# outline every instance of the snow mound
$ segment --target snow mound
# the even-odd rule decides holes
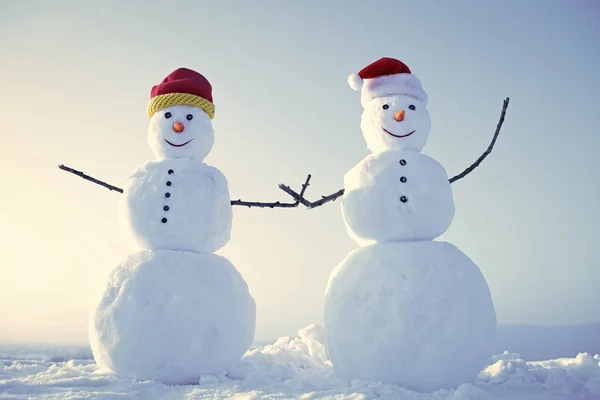
[[[580,353],[574,358],[565,358],[546,361],[526,362],[517,354],[506,352],[501,356],[495,356],[492,361],[497,360],[479,373],[479,381],[492,385],[500,385],[510,388],[533,390],[538,389],[547,389],[567,394],[575,395],[580,394],[594,398],[600,398],[600,357],[597,355],[593,357],[587,353]]]
[[[173,386],[153,381],[137,381],[119,378],[98,368],[91,360],[74,360],[54,363],[47,361],[4,360],[5,367],[4,374],[0,374],[0,398],[21,399],[79,399],[83,398],[104,399],[176,399],[255,400],[259,399],[282,400],[292,399],[313,400],[368,400],[372,399],[393,400],[464,400],[521,399],[535,400],[548,399],[600,399],[600,357],[582,353],[573,358],[565,358],[546,361],[526,362],[517,354],[508,352],[492,357],[474,382],[462,384],[454,389],[444,389],[429,393],[419,393],[395,385],[363,380],[344,380],[336,375],[326,354],[324,329],[316,324],[300,330],[295,337],[283,337],[271,344],[249,350],[241,361],[228,370],[217,374],[201,375],[197,385]]]

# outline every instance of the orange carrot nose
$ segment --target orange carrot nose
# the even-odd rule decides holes
[[[405,111],[403,110],[399,110],[401,111],[396,112],[394,118],[397,122],[403,121],[405,115]]]
[[[182,133],[184,130],[184,125],[180,122],[175,122],[173,125],[173,131],[177,133]]]

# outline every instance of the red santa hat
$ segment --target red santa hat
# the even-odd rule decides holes
[[[150,117],[157,111],[164,108],[175,105],[187,105],[199,107],[207,113],[210,119],[214,118],[215,109],[212,96],[212,87],[208,80],[201,74],[195,71],[185,68],[179,68],[168,75],[160,84],[153,86],[147,111],[148,117]]]
[[[348,82],[351,88],[357,91],[361,91],[361,103],[364,107],[368,102],[374,98],[392,95],[403,95],[410,96],[427,103],[428,97],[424,90],[420,81],[411,71],[407,65],[396,59],[384,57],[368,65],[356,74],[351,74],[348,78]]]

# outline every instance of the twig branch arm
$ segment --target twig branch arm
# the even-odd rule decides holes
[[[243,201],[239,199],[237,200],[232,200],[231,203],[232,206],[244,206],[248,207],[269,208],[294,208],[299,205],[296,203],[283,203],[278,201],[269,203],[259,202],[255,202]]]
[[[283,184],[279,184],[278,187],[285,192],[291,196],[296,202],[296,203],[300,203],[305,206],[309,208],[310,208],[311,202],[307,200],[300,194],[295,191],[288,186]]]
[[[283,184],[279,184],[279,188],[291,196],[309,209],[315,208],[323,205],[331,201],[335,201],[335,200],[343,195],[346,190],[342,189],[332,194],[327,196],[323,196],[320,200],[313,202],[308,201],[307,199],[302,196],[304,192],[298,193],[296,192],[288,186]]]
[[[303,200],[303,195],[306,190],[310,184],[311,175],[309,174],[306,179],[305,183],[302,184],[302,188],[300,194],[298,194],[290,188],[288,187],[290,191],[296,194],[296,197],[292,196],[297,200],[293,203],[283,203],[278,201],[273,203],[247,202],[240,200],[234,200],[230,203],[233,205],[237,205],[250,207],[275,208],[277,207],[282,208],[294,208],[298,206],[301,200]]]
[[[61,165],[57,166],[62,170],[66,171],[79,176],[84,179],[90,181],[106,188],[112,191],[117,191],[115,192],[123,193],[123,189],[109,184],[92,177],[80,171],[71,168],[61,164]]]
[[[285,203],[277,201],[268,203],[262,202],[250,202],[239,199],[237,200],[232,200],[230,205],[235,206],[257,207],[262,208],[294,208],[298,206],[299,202],[291,203]],[[99,180],[88,175],[82,172],[61,164],[59,167],[60,169],[71,173],[91,182],[95,183],[108,189],[119,193],[123,193],[123,189]],[[309,184],[311,176],[309,174],[306,181],[302,187],[302,193],[304,193]]]
[[[311,204],[309,208],[315,208],[323,205],[329,202],[334,201],[338,198],[344,195],[345,189],[340,189],[340,190],[332,194],[325,196],[321,196],[323,197],[319,200],[311,203]]]
[[[305,182],[302,186],[302,188],[298,198],[296,201],[298,203],[302,201],[304,199],[303,196],[305,192],[310,184],[311,174],[308,174],[307,178]]]
[[[474,163],[459,174],[449,179],[449,182],[452,183],[464,177],[474,170],[475,168],[479,166],[482,161],[491,153],[499,134],[504,121],[508,105],[509,105],[509,98],[507,97],[504,101],[500,117],[494,135],[490,144],[486,150]]]

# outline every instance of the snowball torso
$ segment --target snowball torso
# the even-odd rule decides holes
[[[398,150],[369,155],[345,175],[344,182],[345,192],[342,198],[342,211],[349,234],[360,244],[406,240],[420,240],[433,239],[441,235],[448,229],[454,216],[454,204],[452,190],[445,170],[437,161],[416,151],[404,150]]]
[[[179,158],[148,162],[136,170],[125,186],[119,207],[119,216],[122,224],[133,239],[142,249],[161,249],[188,250],[204,252],[213,252],[224,246],[230,239],[232,223],[232,211],[227,180],[220,171],[197,160]]]
[[[241,358],[253,341],[255,325],[255,304],[242,277],[229,261],[217,255],[191,252],[160,250],[140,252],[132,255],[113,271],[101,299],[91,314],[90,325],[90,341],[96,362],[100,366],[115,371],[119,376],[144,380],[156,380],[171,384],[197,383],[201,373],[216,374],[231,366]]]
[[[457,386],[474,378],[489,356],[495,335],[496,323],[495,311],[487,284],[479,269],[466,255],[449,243],[429,241],[382,243],[356,249],[334,269],[328,285],[325,303],[325,322],[328,338],[328,353],[337,372],[348,379],[359,378],[394,383],[413,390],[426,391]]]

